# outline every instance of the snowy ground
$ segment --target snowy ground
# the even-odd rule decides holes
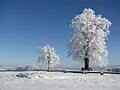
[[[120,90],[120,74],[107,74],[103,75],[95,74],[89,74],[73,73],[69,73],[55,72],[37,71],[27,71],[25,72],[0,72],[0,90]],[[19,77],[20,73],[23,73],[21,74],[27,76],[25,77]],[[17,75],[19,76],[16,76]]]

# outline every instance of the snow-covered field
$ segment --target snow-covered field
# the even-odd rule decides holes
[[[28,71],[24,72],[0,72],[0,90],[120,90],[120,75],[118,74],[107,74],[103,75],[95,74],[89,74],[73,73],[69,73],[55,72],[37,71]],[[22,76],[24,77],[20,77],[20,75]]]

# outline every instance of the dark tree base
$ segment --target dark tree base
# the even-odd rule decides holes
[[[87,71],[93,71],[93,70],[90,66]],[[81,70],[82,71],[86,70],[86,69],[82,67]]]
[[[85,64],[84,68],[85,67],[84,69],[89,71],[89,58],[84,58]]]
[[[102,72],[100,72],[100,75],[104,75],[104,73]]]

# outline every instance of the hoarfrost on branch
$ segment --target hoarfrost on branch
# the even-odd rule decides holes
[[[38,50],[38,63],[42,62],[43,63],[47,63],[48,67],[51,68],[56,64],[61,62],[58,61],[60,60],[59,55],[57,55],[54,47],[50,47],[48,44],[43,47],[39,47]]]
[[[110,33],[109,28],[111,26],[111,22],[107,19],[106,18],[102,18],[102,16],[100,15],[95,15],[95,13],[92,9],[88,8],[90,9],[84,9],[83,13],[79,15],[77,15],[73,20],[72,18],[71,25],[71,26],[74,30],[74,32],[71,40],[69,41],[68,46],[68,52],[69,56],[70,56],[74,57],[72,58],[78,61],[84,61],[84,58],[89,58],[90,61],[92,61],[97,64],[101,66],[107,65],[108,62],[107,59],[108,52],[106,48],[106,44],[105,40],[107,39],[107,35]],[[87,50],[87,55],[85,54],[86,52]]]

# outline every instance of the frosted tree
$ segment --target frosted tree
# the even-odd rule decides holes
[[[96,15],[94,11],[93,10],[89,8],[90,9],[84,9],[83,13],[79,15],[77,15],[73,20],[72,18],[71,25],[71,26],[74,30],[74,32],[71,40],[69,41],[68,46],[68,52],[69,56],[72,56],[74,60],[81,61],[85,63],[85,67],[84,68],[85,70],[89,70],[89,60],[101,66],[103,66],[107,65],[108,62],[107,59],[108,52],[106,48],[106,44],[105,40],[107,39],[107,35],[110,33],[109,28],[111,26],[111,22],[107,19],[106,18],[102,18],[102,16],[100,15]]]
[[[58,55],[57,55],[54,47],[50,47],[48,44],[43,47],[39,47],[38,50],[38,63],[42,62],[43,63],[47,63],[47,70],[50,71],[52,67],[56,64],[60,63],[60,61],[59,63],[60,59]]]

